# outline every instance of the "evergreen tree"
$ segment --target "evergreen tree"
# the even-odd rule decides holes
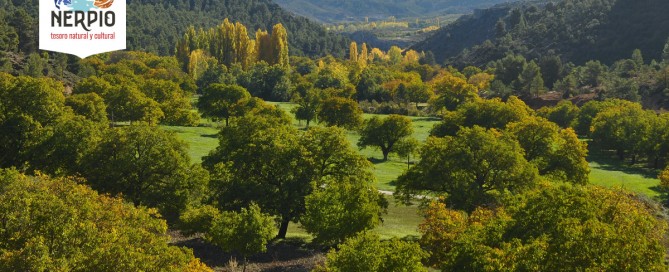
[[[506,27],[506,23],[503,21],[505,20],[500,19],[496,24],[495,28],[497,37],[502,37],[506,34],[507,30]]]
[[[536,62],[532,61],[525,64],[521,73],[518,78],[516,85],[523,96],[529,96],[536,97],[544,92],[544,83],[540,69]]]

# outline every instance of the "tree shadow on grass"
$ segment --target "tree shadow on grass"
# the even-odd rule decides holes
[[[659,186],[655,186],[648,188],[651,190],[658,193],[658,196],[654,198],[661,203],[664,207],[669,207],[669,188],[668,188],[658,185]]]
[[[379,159],[372,157],[368,157],[367,160],[371,162],[371,163],[375,165],[388,162],[389,161],[384,161],[383,159]]]
[[[200,136],[202,137],[209,138],[218,138],[218,134],[201,134]]]
[[[416,118],[412,120],[415,122],[420,121],[429,121],[427,122],[435,121],[439,121],[443,120],[441,118],[433,117],[424,117],[420,118]]]
[[[642,164],[638,163],[634,165],[630,165],[628,160],[623,161],[618,158],[613,151],[608,151],[590,150],[587,161],[596,163],[600,166],[597,168],[607,171],[619,171],[628,174],[636,175],[640,175],[646,178],[653,179],[657,178],[659,171],[658,169],[649,168]]]
[[[323,254],[321,250],[306,243],[303,239],[295,238],[290,238],[271,242],[268,246],[267,252],[248,257],[249,265],[247,271],[306,271],[311,271],[322,258]],[[226,266],[231,259],[235,259],[241,268],[243,261],[243,256],[233,253],[224,252],[221,248],[211,244],[199,237],[182,238],[173,244],[177,246],[190,248],[193,251],[194,255],[210,267],[214,267],[221,268]]]

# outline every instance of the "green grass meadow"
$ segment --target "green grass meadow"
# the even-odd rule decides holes
[[[591,170],[590,177],[590,183],[596,185],[612,188],[620,188],[639,193],[658,200],[662,200],[663,196],[662,191],[659,187],[660,182],[658,178],[659,170],[651,169],[642,164],[630,165],[626,162],[618,160],[612,153],[592,151],[588,158]]]
[[[642,194],[660,200],[663,196],[658,187],[657,171],[646,168],[642,165],[630,166],[616,159],[610,154],[603,152],[591,152],[588,158],[591,167],[590,180],[591,184],[614,188],[621,188]],[[406,206],[396,203],[392,196],[387,196],[390,202],[388,214],[383,217],[384,222],[375,231],[385,238],[413,236],[418,235],[417,227],[421,220],[416,206]],[[357,149],[360,153],[374,163],[374,171],[377,181],[377,189],[388,191],[394,191],[395,187],[393,181],[407,169],[407,163],[405,159],[401,159],[391,155],[389,161],[381,162],[382,156],[381,152],[373,148],[358,149],[357,142],[360,136],[355,132],[348,132],[347,136],[353,148]],[[201,162],[202,157],[206,155],[218,145],[217,132],[218,134],[217,124],[203,121],[203,126],[197,127],[176,127],[164,126],[163,129],[174,132],[181,139],[189,145],[189,154],[194,162]],[[437,120],[424,117],[412,117],[414,130],[413,137],[423,142],[428,138],[429,132]],[[296,224],[290,224],[288,236],[310,240],[310,236]],[[297,105],[290,103],[271,103],[288,112]],[[305,124],[294,119],[293,123],[296,127],[303,128]],[[370,118],[375,115],[365,114],[364,118]]]

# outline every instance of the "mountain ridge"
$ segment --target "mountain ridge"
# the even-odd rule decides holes
[[[449,14],[464,14],[469,13],[477,8],[487,7],[504,2],[509,2],[509,0],[412,0],[408,1],[394,0],[371,0],[365,1],[353,0],[276,0],[275,2],[286,9],[298,14],[327,23],[333,23],[343,21],[364,21],[366,17],[378,20],[387,18],[391,16],[399,18],[413,18]]]
[[[609,64],[629,56],[634,49],[641,49],[645,56],[651,59],[659,59],[664,45],[669,35],[669,1],[659,0],[566,0],[562,1],[551,1],[544,5],[524,4],[510,8],[506,14],[488,11],[479,12],[485,16],[478,17],[464,17],[454,24],[440,30],[433,36],[411,48],[420,51],[433,51],[438,62],[451,64],[459,67],[469,65],[485,65],[489,62],[501,58],[510,53],[522,55],[529,59],[534,59],[548,55],[558,55],[566,62],[572,62],[578,65],[593,59]],[[465,35],[475,36],[474,41],[463,39]]]

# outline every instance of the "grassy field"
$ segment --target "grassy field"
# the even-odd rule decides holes
[[[390,202],[388,214],[384,216],[384,222],[375,230],[384,238],[412,236],[418,235],[417,226],[421,220],[416,206],[407,206],[396,204],[392,196],[386,196]],[[196,127],[163,126],[164,130],[175,132],[177,136],[189,145],[189,154],[194,162],[201,162],[202,158],[219,145],[216,136],[218,130],[213,122],[204,122],[204,126]],[[382,190],[393,191],[395,187],[392,183],[407,167],[407,162],[397,157],[391,156],[388,162],[379,162],[374,164],[374,172],[377,179],[377,187]],[[430,130],[436,121],[421,117],[412,117],[414,128],[414,137],[422,142],[427,138]],[[291,224],[289,230],[289,237],[310,239],[309,235],[296,224]],[[362,155],[375,161],[380,161],[382,155],[380,151],[371,148],[359,150]],[[350,131],[347,136],[352,146],[357,149],[358,134]],[[272,103],[288,112],[296,106],[291,103]],[[305,124],[294,120],[294,125],[302,129]],[[365,114],[364,118],[370,118],[375,115]]]
[[[218,141],[217,137],[218,129],[211,127],[186,127],[168,126],[164,126],[163,129],[173,132],[182,140],[186,142],[189,146],[188,152],[192,160],[197,163],[200,163],[203,157],[218,146]]]
[[[405,206],[396,202],[392,196],[385,196],[389,201],[388,213],[382,216],[383,222],[374,231],[381,236],[382,239],[410,237],[418,237],[419,235],[417,228],[422,219],[419,215],[417,206]],[[305,230],[301,228],[299,224],[291,223],[289,226],[287,237],[290,238],[299,238],[310,241],[311,237]]]
[[[348,132],[347,136],[352,147],[359,150],[360,154],[368,158],[374,162],[374,172],[377,179],[377,188],[382,190],[393,191],[395,187],[392,182],[407,169],[407,160],[391,155],[387,162],[380,162],[383,157],[381,151],[373,148],[358,149],[357,142],[360,137],[357,132]],[[414,131],[413,137],[422,142],[426,140],[429,135],[432,128],[438,121],[434,119],[425,117],[409,117],[412,119]],[[291,103],[287,103],[271,103],[289,112],[297,105]],[[292,121],[296,127],[303,128],[305,124],[296,120]],[[364,118],[368,119],[374,116],[383,116],[372,114],[364,114]]]
[[[640,164],[634,165],[630,165],[615,158],[614,154],[603,152],[592,151],[588,158],[591,167],[590,182],[595,185],[614,188],[621,188],[646,195],[652,198],[660,200],[663,196],[659,187],[658,170],[650,169]]]
[[[600,152],[591,152],[588,158],[591,168],[590,183],[601,186],[621,188],[643,194],[656,199],[663,197],[658,187],[657,171],[645,168],[641,165],[630,166],[614,158],[611,154]],[[417,226],[421,219],[417,213],[417,208],[413,206],[408,207],[396,204],[392,197],[388,197],[391,201],[388,213],[384,218],[384,223],[375,230],[384,238],[412,236],[417,234]],[[162,127],[166,130],[175,132],[177,136],[189,144],[189,154],[195,162],[200,162],[202,157],[206,155],[217,146],[218,142],[216,135],[218,130],[213,123],[207,121],[206,126],[196,127]],[[382,155],[380,151],[373,148],[358,149],[361,154],[374,162],[374,172],[377,179],[377,187],[382,190],[394,191],[395,187],[393,181],[407,169],[407,162],[392,155],[387,162],[381,162]],[[433,119],[422,117],[412,117],[414,130],[413,137],[422,142],[429,136],[429,131],[437,121]],[[288,236],[309,239],[309,235],[296,224],[291,224]],[[356,149],[359,136],[356,132],[348,132],[347,136],[352,146]],[[272,103],[288,112],[296,106],[291,103]],[[304,128],[304,124],[294,119],[294,126]],[[365,114],[364,118],[370,118],[375,115]]]

